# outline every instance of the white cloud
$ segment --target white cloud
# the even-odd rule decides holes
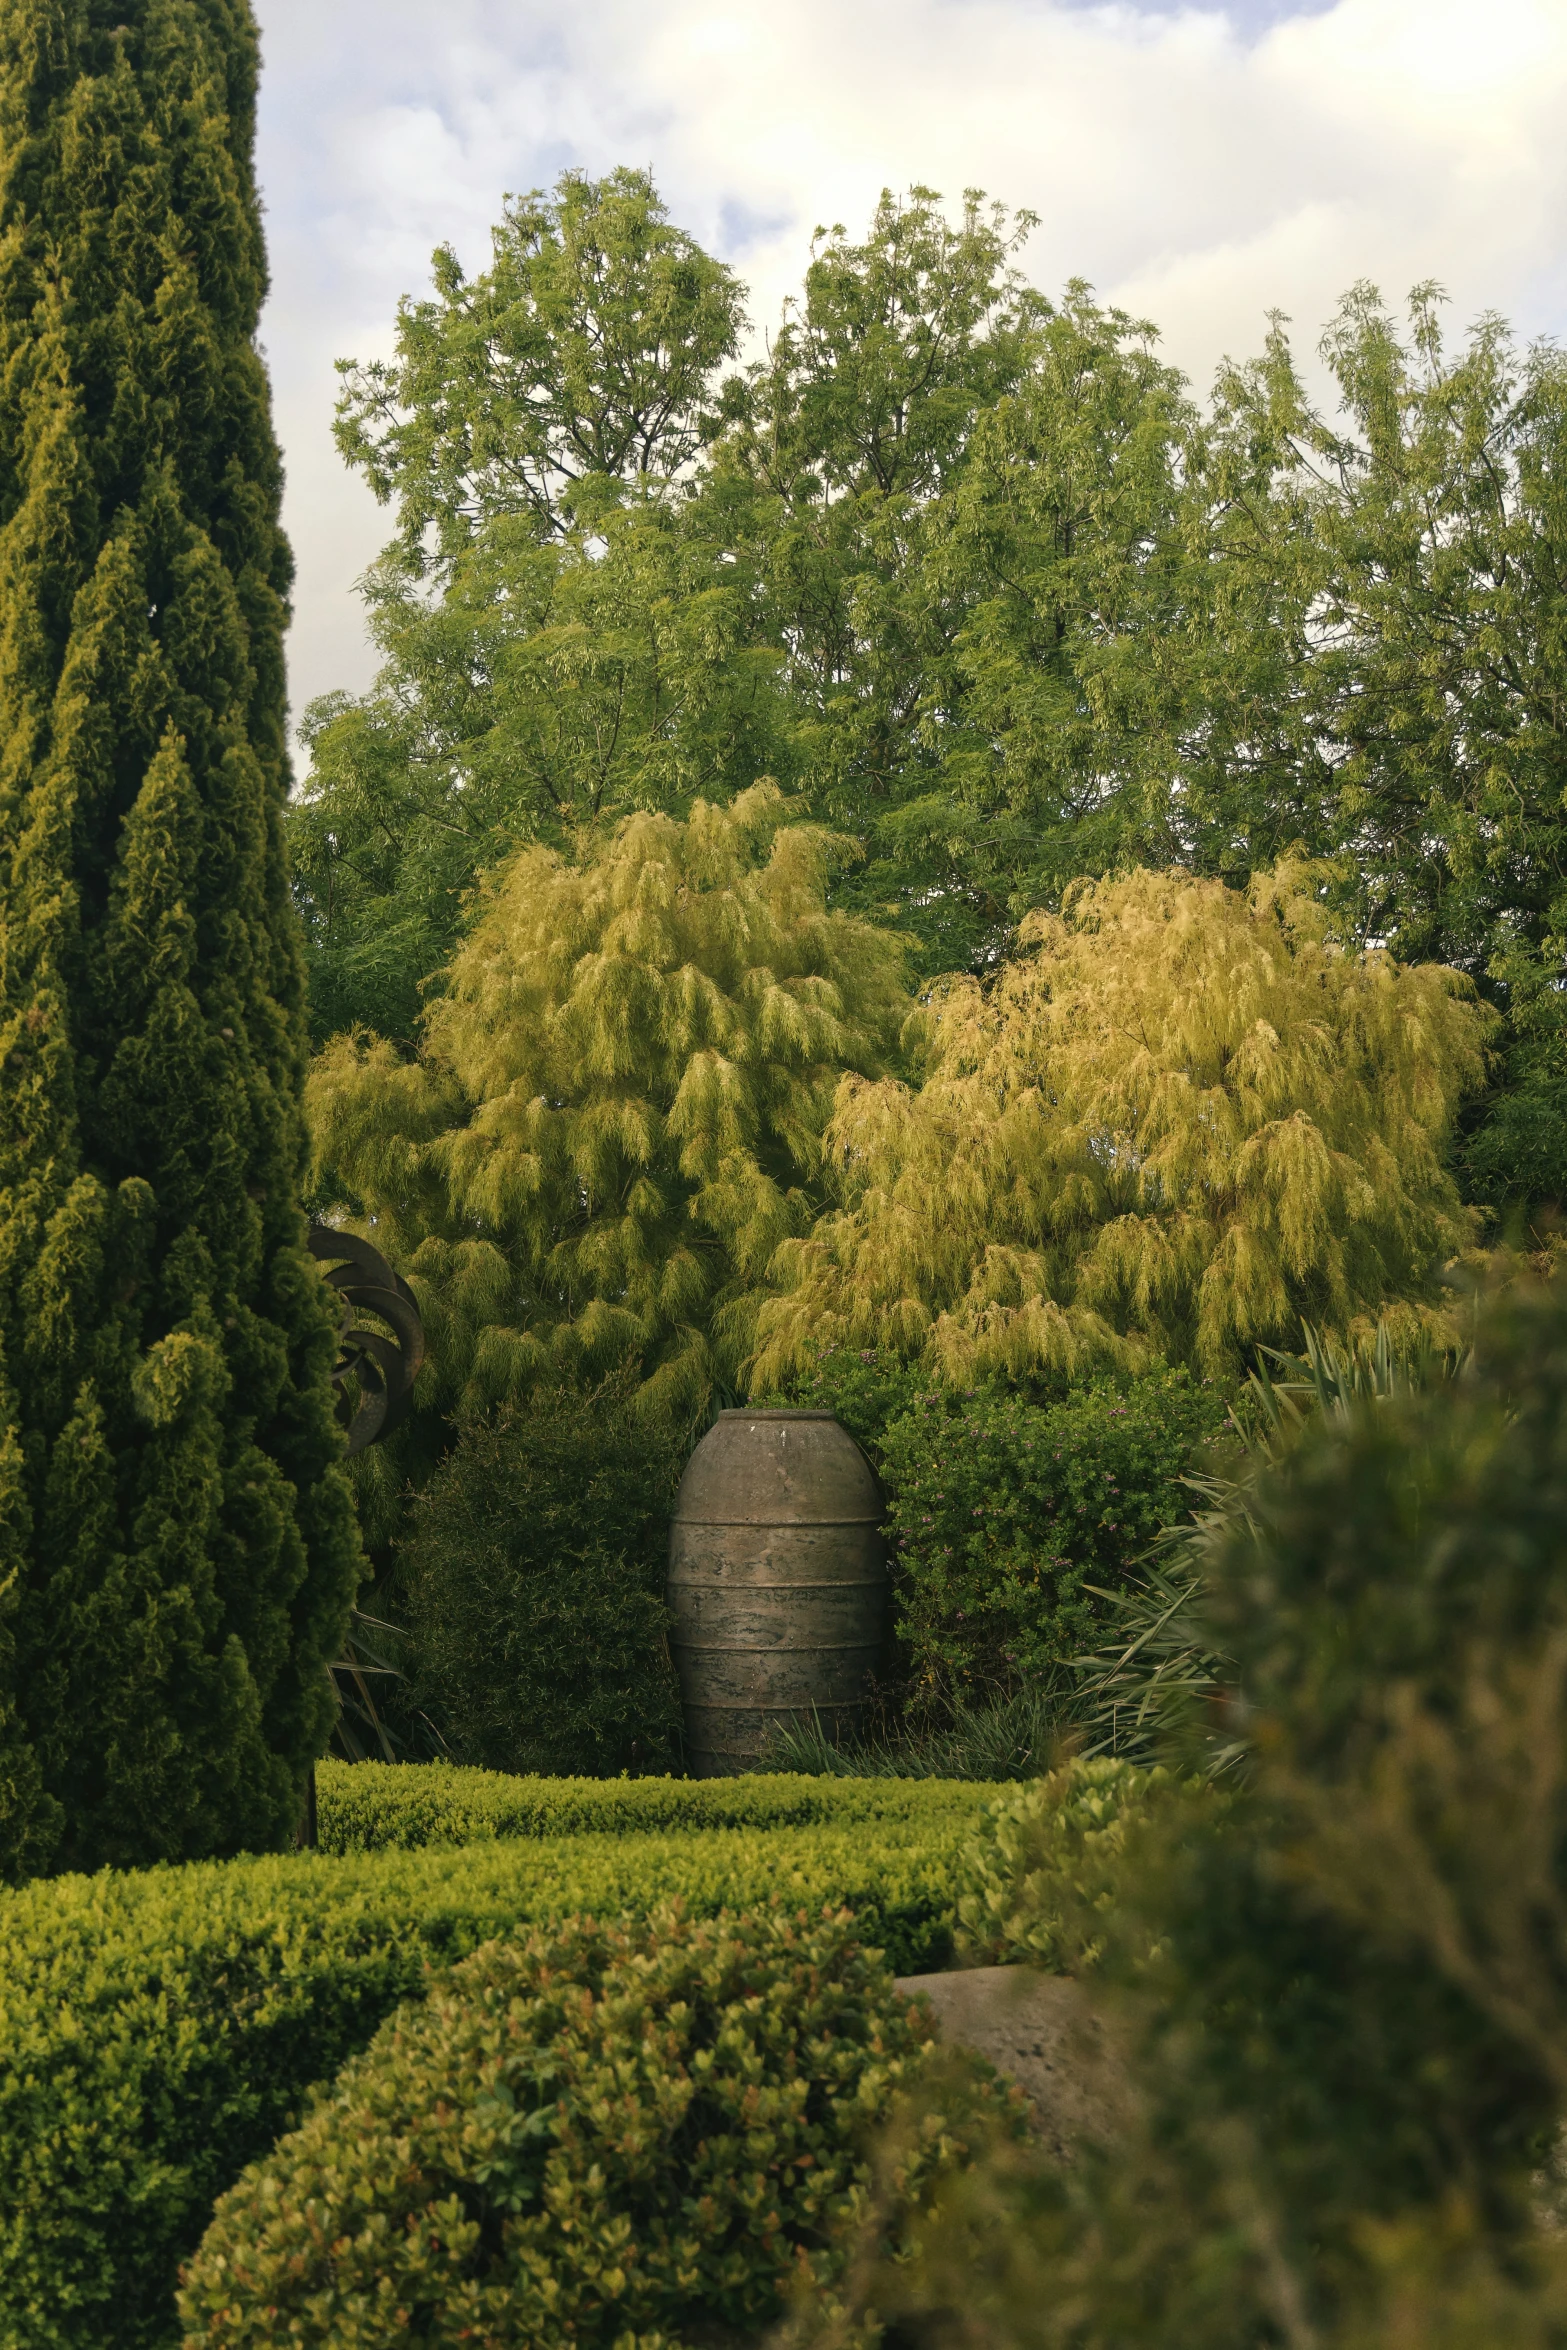
[[[1027,263],[1045,289],[1076,273],[1163,326],[1167,352],[1203,384],[1221,353],[1256,349],[1268,308],[1290,312],[1307,348],[1345,285],[1370,276],[1392,295],[1429,276],[1449,287],[1460,323],[1485,306],[1507,310],[1527,333],[1553,329],[1567,308],[1559,237],[1567,191],[1567,9],[1543,0],[1345,0],[1293,14],[1277,0],[1203,8],[1066,5],[1054,0],[575,0],[570,11],[520,0],[259,0],[266,56],[261,157],[275,285],[265,324],[290,480],[287,517],[301,567],[290,662],[296,704],[333,685],[362,686],[371,670],[351,583],[386,535],[386,518],[340,464],[330,441],[334,356],[388,350],[397,296],[424,287],[431,247],[447,238],[479,266],[503,191],[549,183],[564,165],[650,164],[676,216],[749,277],[759,326],[797,282],[815,223],[865,220],[880,188],[920,179],[954,193],[969,183],[1042,214]]]

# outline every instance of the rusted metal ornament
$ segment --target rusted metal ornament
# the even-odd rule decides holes
[[[425,1355],[423,1326],[416,1299],[407,1284],[368,1241],[315,1221],[309,1228],[309,1247],[342,1302],[338,1357],[331,1373],[339,1419],[347,1434],[346,1453],[355,1455],[389,1435],[411,1412],[414,1384]],[[392,1335],[355,1318],[372,1314]],[[357,1402],[350,1388],[350,1380],[357,1386]]]

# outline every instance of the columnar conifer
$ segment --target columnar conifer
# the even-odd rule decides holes
[[[301,964],[280,846],[286,767],[281,639],[291,565],[278,522],[280,471],[255,329],[266,279],[251,154],[258,49],[247,0],[4,0],[0,8],[0,1380],[0,1873],[221,1852],[283,1841],[333,1704],[323,1665],[342,1629],[359,1557],[326,1384],[333,1332],[298,1208],[304,1051]]]

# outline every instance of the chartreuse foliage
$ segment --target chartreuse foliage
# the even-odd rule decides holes
[[[663,1910],[643,1926],[606,1928],[583,1920],[476,1952],[419,2006],[395,2016],[302,2126],[224,2196],[179,2294],[188,2340],[234,2346],[289,2340],[349,2350],[388,2350],[405,2343],[524,2342],[541,2350],[680,2343],[715,2330],[750,2339],[776,2318],[797,2283],[829,2284],[843,2266],[846,2237],[871,2200],[866,2135],[923,2074],[928,2018],[899,1998],[880,1956],[862,1949],[847,1911],[811,1920],[778,1906],[704,1922]],[[1007,2094],[975,2069],[946,2077],[898,2183],[916,2208],[986,2128],[1008,2118]]]
[[[483,1842],[494,1838],[729,1828],[890,1823],[938,1830],[971,1819],[980,1790],[951,1780],[897,1781],[757,1773],[719,1780],[652,1778],[603,1780],[521,1776],[460,1766],[325,1763],[317,1771],[321,1849],[338,1854]]]
[[[956,1942],[966,1964],[1020,1964],[1077,1975],[1094,1965],[1106,1915],[1118,1893],[1129,1835],[1170,1783],[1161,1765],[1145,1771],[1121,1759],[1076,1757],[1031,1786],[1015,1789],[986,1803],[965,1858]]]
[[[870,2264],[866,2303],[938,2343],[960,2288],[965,2344],[1253,2348],[1259,2342],[1544,2346],[1560,2341],[1567,2277],[1561,2230],[1539,2227],[1541,2179],[1567,2091],[1567,1552],[1567,1292],[1517,1290],[1483,1313],[1463,1377],[1360,1399],[1313,1419],[1284,1458],[1249,1481],[1246,1520],[1208,1557],[1201,1611],[1242,1703],[1228,1705],[1248,1762],[1222,1793],[1134,1780],[1139,1801],[1068,1836],[1018,1803],[992,1872],[997,1898],[965,1912],[965,1927],[1059,1917],[1069,1947],[1097,1942],[1096,1996],[1117,2013],[1141,2104],[1113,2151],[1066,2182],[1029,2160],[1003,2163],[950,2210],[921,2271]]]
[[[846,1078],[825,1140],[841,1203],[806,1237],[788,1237],[774,1262],[785,1292],[763,1308],[752,1382],[765,1387],[824,1347],[889,1345],[956,1379],[1138,1365],[1154,1355],[1223,1375],[1256,1343],[1289,1343],[1303,1319],[1342,1329],[1386,1309],[1429,1320],[1432,1272],[1464,1246],[1471,1230],[1445,1161],[1457,1106],[1483,1079],[1488,1020],[1462,976],[1340,946],[1303,873],[1286,867],[1240,894],[1217,883],[1146,871],[1079,890],[1063,914],[1030,916],[1019,956],[990,984],[955,979],[915,1017],[927,1068],[922,1088]]]
[[[129,0],[115,8],[15,4],[0,26],[0,939],[0,1875],[269,1847],[292,1834],[305,1770],[326,1739],[333,1703],[324,1667],[342,1632],[361,1563],[329,1404],[333,1317],[303,1243],[303,967],[280,839],[287,776],[281,641],[291,561],[278,524],[281,477],[256,329],[266,274],[252,164],[257,36],[244,0]]]
[[[824,903],[834,841],[791,814],[777,788],[758,784],[725,809],[697,805],[688,821],[636,816],[574,863],[542,847],[521,852],[499,878],[426,1014],[418,1059],[368,1037],[338,1039],[314,1065],[310,1098],[325,1188],[374,1217],[377,1237],[418,1288],[435,1364],[428,1398],[464,1416],[523,1397],[541,1380],[633,1366],[643,1407],[685,1416],[734,1375],[749,1346],[756,1297],[778,1242],[810,1227],[823,1131],[840,1071],[878,1069],[904,1006],[898,942]]]
[[[172,2303],[177,2264],[196,2248],[216,2195],[298,2119],[307,2092],[363,2047],[395,2005],[424,1991],[426,1965],[445,1965],[515,1927],[579,1914],[644,1916],[676,1899],[694,1916],[764,1909],[775,1894],[790,1911],[850,1907],[860,1936],[901,1972],[940,1966],[949,1953],[959,1872],[976,1798],[920,1801],[927,1791],[778,1785],[749,1796],[639,1783],[547,1793],[522,1781],[519,1801],[466,1849],[248,1859],[131,1874],[55,1878],[0,1895],[0,2178],[0,2339],[20,2350],[162,2350],[178,2338]],[[464,1835],[474,1822],[473,1774],[407,1769],[424,1798],[417,1833]],[[408,1807],[372,1791],[365,1842],[409,1832]],[[341,1780],[371,1766],[327,1773],[329,1831]],[[720,1828],[688,1824],[727,1815],[759,1824]],[[558,1833],[568,1822],[598,1820],[608,1832]]]

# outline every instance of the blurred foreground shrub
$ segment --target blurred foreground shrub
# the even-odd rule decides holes
[[[1127,2136],[1060,2175],[1025,2154],[997,2156],[952,2191],[916,2262],[883,2258],[868,2237],[847,2309],[806,2321],[816,2340],[898,2338],[995,2350],[1164,2350],[1561,2343],[1567,2304],[1563,2241],[1536,2226],[1534,2180],[1567,2101],[1567,1294],[1518,1292],[1489,1309],[1462,1378],[1317,1418],[1286,1458],[1251,1481],[1246,1516],[1208,1561],[1198,1625],[1229,1674],[1224,1710],[1244,1733],[1247,1761],[1223,1792],[1154,1788],[1113,1869],[1113,1899],[1091,1871],[1080,1900],[1061,1872],[1063,1931],[1098,1946],[1097,1993],[1135,2068],[1142,2114]]]
[[[413,1648],[415,1691],[460,1761],[502,1771],[598,1775],[668,1768],[678,1749],[679,1700],[665,1637],[668,1511],[681,1466],[675,1445],[633,1412],[623,1391],[561,1387],[540,1392],[529,1406],[470,1424],[412,1505],[398,1563]]]
[[[695,1923],[673,1910],[628,1928],[575,1919],[517,1944],[492,1943],[463,1964],[419,2006],[400,2011],[303,2124],[224,2196],[179,2297],[190,2341],[231,2350],[282,2342],[345,2350],[489,2342],[558,2350],[756,2338],[801,2278],[829,2284],[842,2263],[841,2237],[869,2206],[865,2137],[919,2071],[929,2022],[899,1999],[879,1955],[860,1948],[845,1911],[809,1921],[777,1907]],[[977,2125],[1006,2116],[1007,2095],[977,2067],[943,2071],[943,2104],[929,2108],[900,2185],[907,2204],[965,2155]]]

